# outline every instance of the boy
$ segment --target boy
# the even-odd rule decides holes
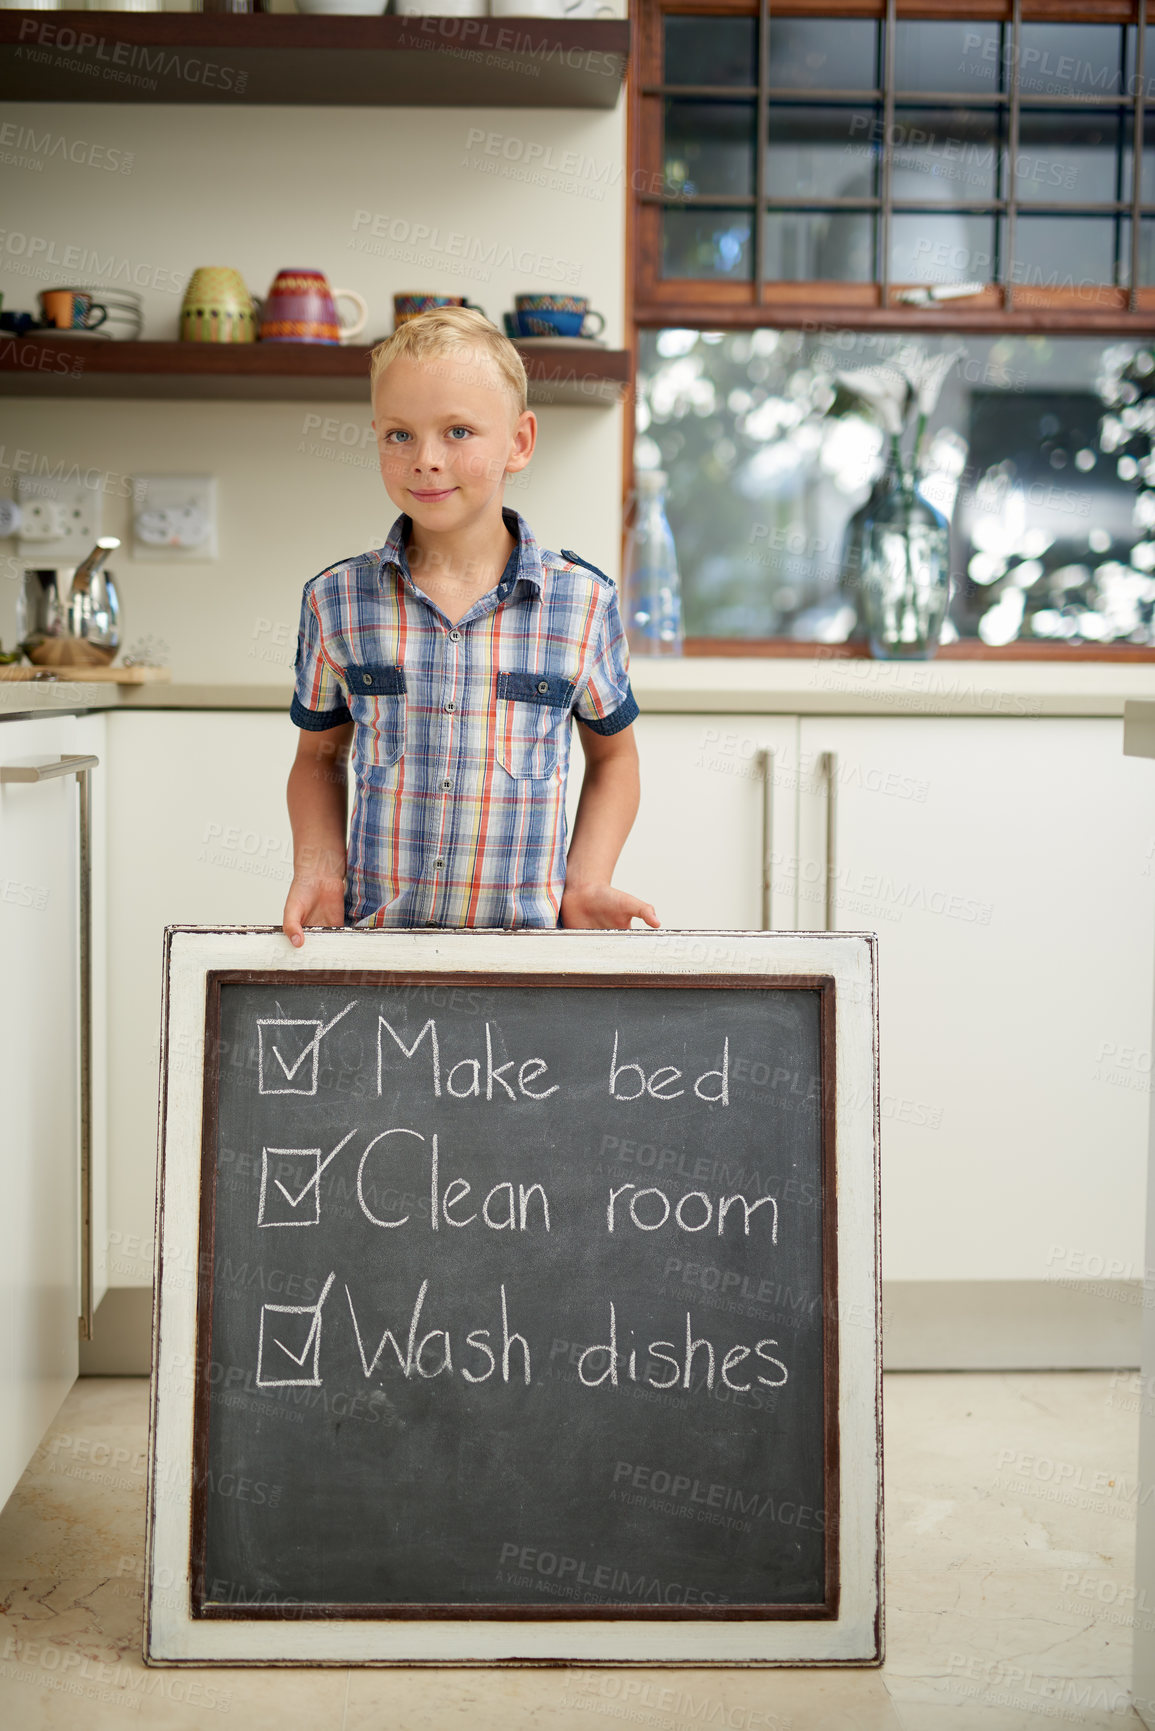
[[[287,792],[294,843],[294,875],[282,916],[284,933],[299,947],[306,925],[626,928],[635,915],[656,928],[654,908],[611,885],[612,872],[637,810],[639,786],[626,646],[612,581],[575,555],[542,551],[519,513],[502,507],[505,478],[528,465],[536,440],[536,419],[526,408],[525,370],[514,346],[475,310],[446,307],[406,322],[372,354],[372,394],[382,479],[400,514],[383,547],[329,568],[305,586],[292,717],[301,731]],[[565,794],[572,713],[579,718],[586,768],[568,859],[565,854]],[[351,746],[355,794],[346,856],[347,762]]]

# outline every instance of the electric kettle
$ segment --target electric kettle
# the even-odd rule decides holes
[[[18,604],[18,627],[24,652],[33,663],[41,666],[102,665],[113,662],[119,646],[119,604],[112,576],[102,569],[107,555],[121,545],[118,538],[101,538],[82,564],[76,567],[25,568]]]

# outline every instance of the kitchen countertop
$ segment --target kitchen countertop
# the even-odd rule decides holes
[[[631,681],[643,713],[728,713],[948,715],[1002,717],[1065,716],[1122,716],[1125,701],[1155,697],[1155,662],[1135,663],[984,660],[899,663],[819,654],[797,658],[688,658],[631,663]]]
[[[119,706],[119,688],[113,685],[56,680],[0,682],[0,721],[22,719],[43,715],[113,709]]]
[[[644,715],[681,713],[924,715],[1023,718],[1050,716],[1122,717],[1126,701],[1155,701],[1155,662],[1031,661],[937,661],[901,664],[818,654],[796,658],[690,658],[653,661],[634,658],[631,681]],[[179,684],[125,687],[70,682],[0,683],[0,718],[103,709],[288,711],[291,684]]]

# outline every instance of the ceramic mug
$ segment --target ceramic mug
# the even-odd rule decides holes
[[[485,315],[483,309],[461,296],[430,294],[398,294],[393,296],[395,329],[407,321],[428,311],[451,307],[462,307],[477,311]]]
[[[256,311],[253,300],[240,273],[229,267],[200,267],[193,272],[183,298],[180,317],[180,338],[187,341],[223,343],[250,343],[256,340]]]
[[[536,328],[532,328],[530,315],[507,312],[502,315],[505,333],[511,340],[540,335],[554,336],[559,334],[557,326],[546,322],[546,315],[538,319]]]
[[[96,330],[106,321],[107,310],[90,292],[76,289],[55,289],[39,292],[38,298],[44,323],[59,330]]]
[[[261,341],[333,344],[351,341],[364,330],[368,315],[366,303],[356,291],[338,288],[331,289],[323,273],[304,269],[285,269],[278,272],[262,308],[259,335]],[[359,314],[352,323],[341,323],[336,304],[341,298],[354,302]]]
[[[587,297],[544,294],[522,294],[515,297],[519,335],[527,336],[598,337],[605,328],[604,315],[589,309]],[[587,328],[591,320],[598,321],[592,328]]]

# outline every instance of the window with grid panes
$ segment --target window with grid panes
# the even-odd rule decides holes
[[[1155,35],[1140,4],[975,6],[859,2],[838,10],[809,0],[710,6],[640,0],[632,121],[634,184],[632,293],[638,357],[638,464],[670,471],[669,511],[682,558],[688,633],[695,639],[841,641],[855,630],[841,567],[845,530],[883,460],[882,435],[845,408],[838,373],[895,357],[906,342],[961,351],[929,431],[926,488],[951,515],[955,590],[945,644],[984,646],[1093,644],[1143,653],[1155,640],[1154,466],[1143,431],[1123,422],[1130,356],[1136,401],[1148,400],[1143,359],[1155,336],[1155,116]]]
[[[641,0],[635,149],[639,159],[635,298],[638,308],[695,304],[732,310],[809,298],[821,305],[866,308],[925,301],[925,290],[969,290],[973,308],[1069,306],[1074,312],[1136,307],[1155,278],[1155,104],[1155,45],[1136,4],[1071,8],[1069,21],[1056,20],[1057,6],[987,5],[984,17],[967,17],[957,8],[859,3],[848,16],[801,0],[691,8]]]

